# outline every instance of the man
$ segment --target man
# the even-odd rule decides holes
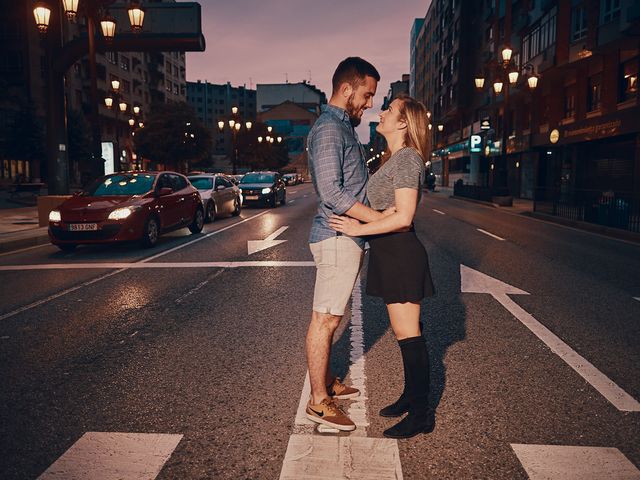
[[[341,430],[352,431],[356,426],[333,400],[358,397],[360,391],[345,385],[330,373],[329,361],[333,336],[341,320],[362,264],[364,239],[342,235],[328,226],[328,219],[332,214],[345,215],[366,222],[374,221],[383,215],[367,207],[366,186],[368,175],[364,152],[354,128],[360,124],[364,111],[371,107],[380,76],[374,66],[359,57],[349,57],[339,64],[332,78],[332,97],[308,135],[309,166],[316,192],[319,198],[318,209],[312,225],[309,242],[317,269],[312,316],[306,339],[306,349],[311,389],[311,396],[305,413],[310,420]]]

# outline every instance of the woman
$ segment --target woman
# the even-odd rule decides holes
[[[385,156],[387,160],[369,180],[367,194],[372,208],[381,211],[395,207],[395,212],[377,221],[363,224],[353,218],[332,216],[329,224],[337,231],[352,236],[367,236],[370,246],[366,294],[383,298],[388,310],[391,325],[401,350],[404,368],[404,391],[398,400],[380,411],[380,415],[387,417],[398,417],[408,412],[407,416],[394,426],[385,431],[384,436],[392,438],[408,438],[434,429],[434,414],[428,407],[429,379],[429,359],[425,341],[420,328],[420,303],[423,298],[435,294],[429,267],[427,253],[414,232],[413,222],[425,177],[424,161],[427,157],[427,111],[423,104],[408,96],[401,96],[392,102],[387,110],[381,113],[377,131],[385,137],[389,150]]]

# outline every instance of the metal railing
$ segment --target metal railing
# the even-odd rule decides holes
[[[588,190],[571,190],[536,188],[534,199],[534,211],[577,221],[582,221],[609,227],[617,228],[640,233],[640,192]]]

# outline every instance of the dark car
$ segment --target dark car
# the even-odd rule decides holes
[[[284,174],[283,176],[283,180],[287,186],[293,186],[298,184],[299,182],[298,175],[294,173],[289,173],[291,174]]]
[[[99,178],[88,187],[63,203],[49,214],[49,235],[51,242],[64,251],[71,251],[79,244],[91,244],[133,241],[139,241],[146,247],[154,246],[157,242],[160,233],[185,227],[189,228],[192,233],[198,233],[202,230],[204,222],[204,212],[202,202],[198,192],[183,175],[173,172],[121,172]]]
[[[239,186],[242,189],[244,204],[266,204],[272,207],[276,207],[278,202],[284,206],[286,202],[286,187],[280,175],[276,172],[264,171],[266,172],[250,172],[244,175]]]

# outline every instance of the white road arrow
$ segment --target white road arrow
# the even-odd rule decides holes
[[[267,249],[282,243],[286,242],[288,240],[275,240],[275,238],[285,231],[289,226],[283,226],[274,232],[263,240],[248,240],[248,256],[259,251]]]
[[[508,295],[513,294],[527,295],[530,293],[524,291],[461,264],[460,268],[461,280],[461,293],[483,293],[492,295],[495,299],[532,332],[566,363],[580,375],[620,411],[640,412],[640,403],[622,389],[583,357],[576,352],[558,337],[512,300]]]

